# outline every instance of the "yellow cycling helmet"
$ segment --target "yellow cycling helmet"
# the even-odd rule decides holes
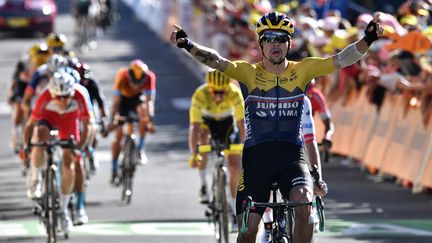
[[[29,58],[31,63],[36,67],[38,67],[43,64],[48,60],[49,56],[48,48],[46,44],[44,43],[37,43],[39,44],[34,44],[29,50]]]
[[[30,58],[34,57],[38,55],[47,53],[48,49],[47,45],[44,43],[37,43],[39,44],[35,44],[29,48],[29,52]]]
[[[63,48],[67,41],[67,39],[65,35],[63,34],[51,33],[47,35],[46,42],[49,48]]]
[[[207,71],[205,78],[208,85],[211,89],[216,90],[225,90],[228,86],[230,82],[230,81],[229,77],[228,77],[219,71],[217,70],[212,70],[208,72]]]
[[[260,36],[264,31],[269,30],[278,30],[283,31],[290,35],[295,32],[294,31],[294,21],[286,16],[285,14],[277,12],[271,12],[273,13],[268,13],[261,17],[257,24],[256,29],[256,33]]]

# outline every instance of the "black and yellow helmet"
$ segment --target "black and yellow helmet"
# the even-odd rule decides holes
[[[29,54],[30,58],[34,57],[38,55],[45,54],[47,54],[48,50],[48,48],[46,44],[44,43],[39,43],[32,45],[29,49]]]
[[[268,13],[261,17],[257,24],[256,31],[256,33],[260,36],[264,31],[269,30],[278,30],[283,31],[290,35],[295,32],[294,31],[294,21],[290,18],[288,18],[285,14],[277,12],[271,12],[273,13]]]
[[[64,34],[50,33],[46,38],[46,42],[49,48],[60,48],[64,47],[67,41],[67,39],[65,35]]]
[[[46,63],[49,57],[49,54],[47,45],[44,43],[37,43],[39,44],[35,44],[31,47],[30,48],[28,52],[29,54],[29,59],[32,64],[36,67],[38,67],[43,64]]]
[[[207,72],[205,78],[208,85],[211,89],[216,90],[225,90],[228,86],[230,82],[230,81],[229,77],[228,77],[219,71],[217,70],[209,70],[211,71]]]

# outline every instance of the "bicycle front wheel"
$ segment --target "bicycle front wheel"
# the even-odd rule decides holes
[[[217,179],[215,193],[215,197],[216,201],[215,202],[216,214],[215,223],[216,239],[218,243],[229,243],[229,205],[227,199],[227,180],[226,175],[222,169],[217,172]]]
[[[45,200],[46,220],[46,227],[48,238],[48,243],[55,243],[57,239],[56,230],[57,232],[58,219],[59,197],[57,185],[57,180],[56,173],[55,169],[51,167],[48,171],[46,178],[46,190],[45,192],[46,196]]]
[[[285,214],[285,222],[287,222],[286,228],[287,242],[288,243],[293,243],[294,241],[294,235],[293,237],[294,228],[295,220],[294,222],[295,213],[293,208],[289,208]]]
[[[125,154],[123,159],[122,172],[122,200],[126,201],[127,205],[131,203],[132,189],[132,180],[134,173],[137,154],[135,144],[132,138],[128,138],[125,142],[124,151]]]

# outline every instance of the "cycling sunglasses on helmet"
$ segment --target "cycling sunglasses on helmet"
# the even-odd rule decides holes
[[[284,43],[288,41],[289,41],[290,37],[289,35],[283,32],[273,31],[266,31],[261,35],[260,40],[263,41],[264,41],[268,43]]]

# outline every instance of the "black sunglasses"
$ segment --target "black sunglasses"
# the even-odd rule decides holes
[[[290,40],[290,36],[284,33],[278,32],[265,32],[260,38],[261,41],[264,41],[268,43],[284,43],[289,41]]]

